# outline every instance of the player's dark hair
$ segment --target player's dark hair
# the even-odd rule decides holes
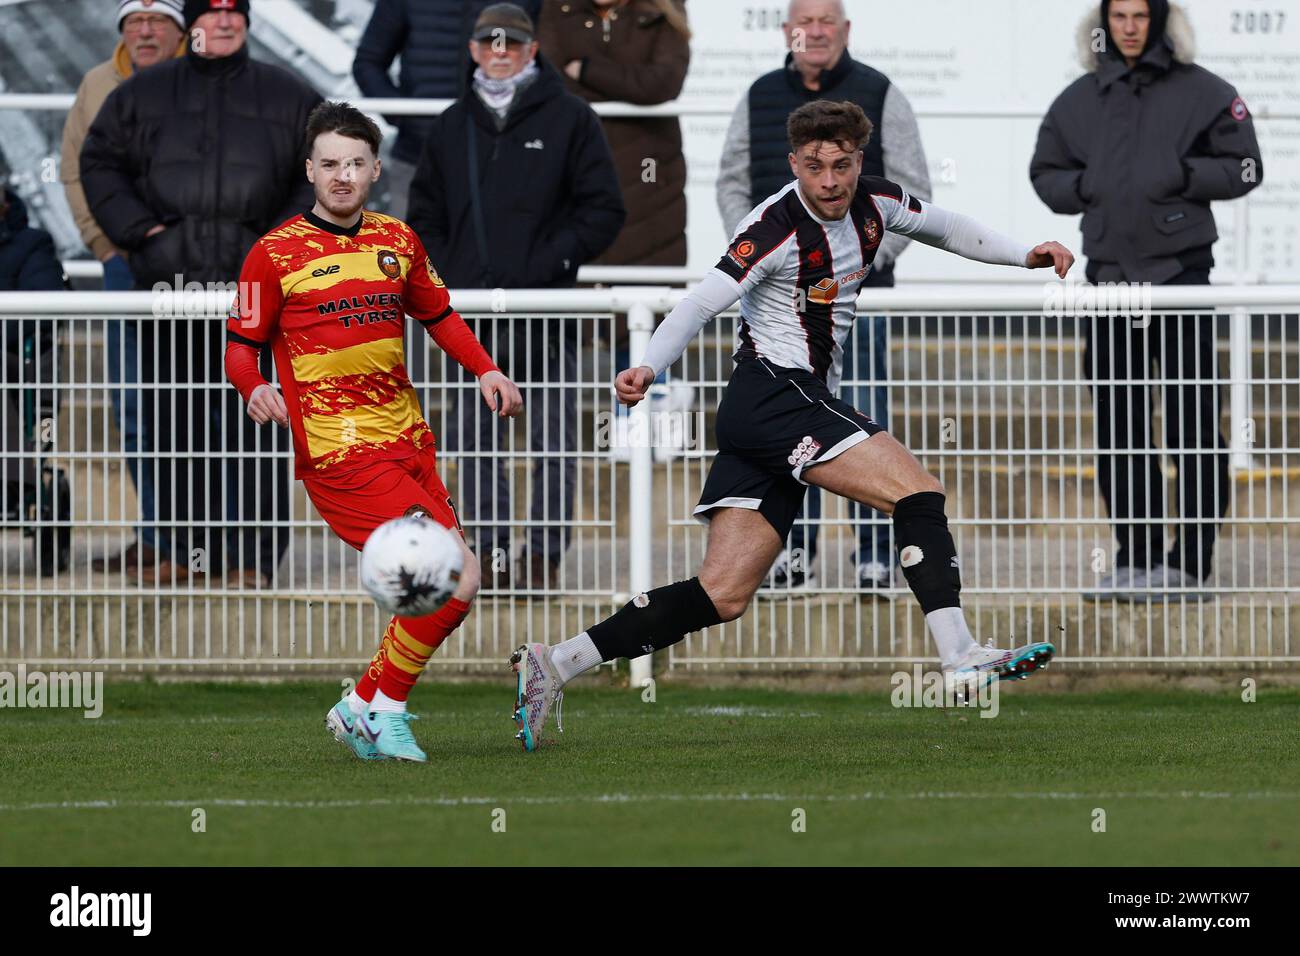
[[[346,102],[334,102],[326,100],[313,109],[308,118],[305,142],[306,149],[309,155],[319,134],[333,132],[345,137],[363,140],[370,145],[373,153],[378,156],[383,134],[373,120]]]
[[[864,147],[869,141],[873,126],[863,111],[857,104],[847,101],[814,100],[801,106],[790,114],[787,121],[787,133],[792,153],[796,153],[805,145],[811,142],[829,142],[837,144],[846,152],[854,152]]]

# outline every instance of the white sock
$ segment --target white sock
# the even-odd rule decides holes
[[[407,705],[406,701],[397,701],[385,695],[382,691],[377,689],[374,697],[370,703],[369,707],[369,711],[373,713],[384,712],[397,712],[399,713],[407,711]]]
[[[969,630],[960,607],[950,607],[935,610],[925,615],[927,624],[939,651],[941,662],[947,667],[976,644]]]
[[[369,707],[369,703],[359,696],[355,690],[349,693],[345,699],[353,714],[359,714],[365,712]]]
[[[550,661],[562,682],[566,683],[588,670],[598,666],[602,661],[601,655],[586,631],[557,645],[552,650]]]

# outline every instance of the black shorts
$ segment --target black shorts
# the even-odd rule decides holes
[[[735,507],[755,510],[762,514],[783,540],[789,533],[808,487],[801,474],[810,465],[829,460],[883,430],[876,422],[831,394],[826,385],[810,371],[780,367],[762,358],[743,361],[734,369],[718,411],[715,430],[718,451],[693,516],[706,523],[716,508]]]

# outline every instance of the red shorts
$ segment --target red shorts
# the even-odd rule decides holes
[[[360,551],[372,532],[386,521],[405,515],[414,507],[421,508],[440,524],[463,534],[452,500],[437,472],[435,450],[428,447],[407,458],[381,461],[337,476],[311,477],[302,480],[308,496],[324,520],[343,541]]]

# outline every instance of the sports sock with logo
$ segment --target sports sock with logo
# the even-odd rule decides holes
[[[394,617],[388,625],[378,650],[349,699],[354,711],[370,706],[379,690],[391,701],[404,702],[430,657],[446,638],[463,622],[469,611],[468,602],[453,598],[435,613],[421,617]],[[354,695],[361,708],[352,700]]]
[[[975,644],[961,611],[959,594],[961,587],[955,544],[949,531],[944,508],[945,496],[936,492],[921,492],[900,499],[895,505],[893,519],[900,564],[906,579],[921,606],[943,662],[948,665]]]

